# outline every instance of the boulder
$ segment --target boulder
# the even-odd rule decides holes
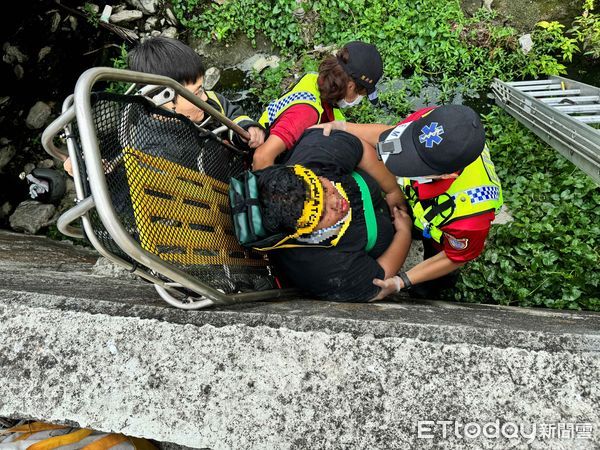
[[[110,22],[116,24],[129,22],[141,19],[143,17],[143,13],[138,10],[123,10],[123,11],[110,15]]]
[[[30,110],[27,116],[26,121],[26,126],[30,129],[41,129],[45,125],[51,114],[51,109],[49,105],[43,102],[38,101]]]
[[[27,234],[34,234],[44,227],[45,227],[52,223],[56,210],[56,206],[49,204],[45,204],[35,201],[28,200],[19,204],[14,212],[9,219],[10,225],[13,230],[23,232]]]
[[[159,10],[158,5],[159,7],[160,0],[126,0],[128,4],[132,6],[137,9],[141,10],[144,14],[148,15],[155,14]]]
[[[16,148],[12,145],[7,145],[7,146],[0,148],[0,172],[2,172],[2,169],[9,163],[16,153]]]

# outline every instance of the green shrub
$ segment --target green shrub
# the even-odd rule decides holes
[[[461,279],[454,294],[457,300],[527,306],[541,306],[559,308],[600,310],[600,193],[600,188],[589,178],[572,164],[505,113],[497,108],[484,117],[490,150],[503,185],[505,202],[514,218],[508,225],[493,226],[488,240],[487,249],[481,257],[461,269]]]

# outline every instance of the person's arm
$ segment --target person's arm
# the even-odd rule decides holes
[[[308,105],[300,104],[290,107],[278,117],[275,123],[270,127],[269,136],[265,142],[256,149],[253,159],[253,169],[258,170],[273,165],[277,156],[286,150],[292,148],[300,138],[306,129],[318,121],[318,114],[316,110]]]
[[[384,132],[395,127],[383,124],[360,124],[336,120],[331,122],[312,126],[311,128],[319,128],[323,129],[323,135],[329,136],[332,130],[338,130],[345,131],[357,137],[366,142],[374,148],[379,141],[379,136]]]
[[[404,195],[398,186],[396,176],[391,173],[377,156],[374,147],[367,142],[361,139],[363,150],[362,157],[357,167],[368,173],[372,178],[376,180],[379,185],[386,195],[386,202],[390,209],[390,213],[395,206],[407,212],[407,207],[406,200]]]
[[[405,273],[412,285],[436,279],[448,274],[463,266],[468,262],[463,262],[457,263],[448,258],[445,252],[441,251],[435,255],[425,260]],[[404,282],[400,276],[396,275],[385,279],[374,279],[372,283],[381,288],[380,292],[372,301],[380,300],[406,287]]]
[[[252,169],[257,170],[265,168],[273,165],[277,156],[286,150],[286,144],[281,138],[276,135],[271,134],[263,144],[256,149],[253,158]]]
[[[242,138],[232,132],[230,134],[230,139],[239,146],[241,141],[251,149],[256,148],[264,143],[265,139],[265,130],[260,124],[246,115],[241,106],[234,104],[221,94],[214,92],[223,109],[224,115],[238,125],[245,129],[249,133],[250,137],[247,142]],[[239,142],[234,141],[239,140]]]
[[[392,277],[398,272],[404,263],[412,241],[411,235],[412,221],[406,212],[397,208],[393,208],[394,222],[394,226],[396,230],[395,234],[391,243],[384,253],[376,260],[383,269],[385,273],[385,279]]]

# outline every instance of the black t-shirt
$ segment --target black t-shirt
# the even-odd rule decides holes
[[[283,163],[287,165],[300,164],[313,170],[316,174],[341,183],[348,196],[352,214],[351,224],[335,247],[325,248],[314,246],[277,250],[270,252],[270,258],[274,263],[295,286],[318,298],[340,301],[366,301],[377,295],[379,288],[372,284],[373,278],[384,278],[384,270],[376,260],[390,245],[394,235],[394,229],[387,206],[383,198],[382,192],[375,180],[365,173],[355,169],[362,158],[362,145],[359,139],[345,132],[335,131],[329,137],[323,136],[322,129],[307,130],[293,149],[286,154],[286,159]],[[377,239],[374,247],[368,254],[365,250],[367,239],[367,231],[361,195],[358,185],[350,174],[355,170],[361,174],[369,188],[376,215],[377,225]]]

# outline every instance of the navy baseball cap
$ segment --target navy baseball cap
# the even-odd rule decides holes
[[[366,89],[369,99],[373,104],[377,104],[377,95],[376,84],[383,75],[383,63],[381,55],[374,45],[358,41],[353,41],[344,46],[348,52],[348,62],[344,63],[338,56],[338,61],[346,73],[352,77],[355,82]]]
[[[462,170],[478,158],[484,149],[485,141],[485,131],[479,115],[472,108],[462,105],[443,105],[432,110],[415,121],[400,125],[381,134],[377,149],[380,158],[391,172],[397,176],[410,177],[449,174]]]

